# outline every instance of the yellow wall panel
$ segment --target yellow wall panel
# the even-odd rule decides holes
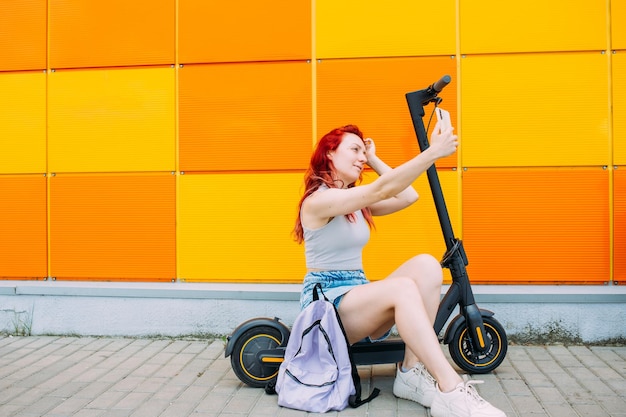
[[[468,56],[461,60],[462,132],[461,142],[462,166],[558,166],[609,165],[609,103],[608,83],[597,81],[607,79],[608,56],[599,53],[586,53],[524,54],[489,56]]]
[[[208,2],[204,0],[179,0],[179,62],[185,63],[228,62],[286,60],[302,60],[311,58],[311,6],[310,1],[275,0],[271,2],[261,2],[254,0],[242,0],[234,2]]]
[[[311,153],[312,121],[311,64],[302,62],[277,62],[273,63],[227,64],[194,66],[189,64],[179,71],[180,83],[180,170],[185,171],[213,171],[305,169]]]
[[[414,156],[418,151],[417,140],[404,94],[425,88],[447,74],[451,75],[453,81],[443,91],[441,95],[443,99],[441,106],[449,110],[454,121],[457,115],[456,108],[457,98],[456,61],[448,57],[419,58],[365,59],[341,60],[323,60],[317,66],[317,132],[319,137],[336,127],[354,123],[363,131],[365,135],[374,139],[377,147],[377,152],[390,166],[396,166]],[[438,162],[438,166],[445,167],[456,166],[457,155],[453,155]],[[426,109],[426,124],[434,106],[430,105]],[[434,117],[430,129],[437,121]]]
[[[46,75],[41,72],[0,72],[0,173],[46,173]]]
[[[614,223],[613,227],[614,233],[614,280],[620,284],[626,283],[626,166],[619,166],[614,172]]]
[[[369,279],[376,280],[384,278],[406,261],[416,255],[426,253],[440,260],[447,249],[446,248],[427,178],[425,174],[413,184],[420,197],[415,204],[400,212],[386,216],[374,217],[375,227],[371,233],[371,238],[363,253],[365,272]],[[460,238],[460,215],[458,183],[458,172],[449,170],[439,170],[438,173],[455,235]],[[369,172],[365,177],[365,183],[377,178],[376,174]],[[450,282],[449,270],[445,270],[445,282]]]
[[[49,125],[49,170],[53,172],[161,171],[175,170],[175,69],[167,68],[90,70],[76,71],[57,71],[49,75],[48,121]]]
[[[0,176],[0,228],[1,232],[0,245],[0,279],[41,279],[47,276],[46,206],[46,178],[42,175],[39,176]]]
[[[143,175],[58,175],[50,178],[50,239],[51,275],[58,280],[66,279],[152,281],[170,281],[176,277],[175,246],[175,177],[170,174],[147,174]]]
[[[297,206],[302,190],[303,174],[258,174],[211,174],[181,175],[179,182],[179,222],[178,245],[180,278],[189,281],[258,282],[301,282],[305,272],[304,249],[293,240],[291,233],[297,212]]]
[[[616,50],[614,49],[626,50],[626,25],[624,25],[624,16],[626,16],[626,0],[610,0],[611,24],[611,49]]]
[[[444,0],[437,2],[423,2],[408,0],[389,2],[383,2],[375,0],[351,0],[347,1],[317,0],[315,4],[316,22],[316,58],[337,58],[442,55],[453,55],[456,50],[456,0]]]
[[[600,168],[551,168],[511,169],[469,169],[463,173],[463,238],[469,261],[468,271],[473,282],[509,283],[574,283],[585,284],[606,282],[610,280],[609,247],[609,172]]]
[[[175,60],[175,17],[176,13],[175,0],[117,0],[95,1],[50,0],[49,20],[50,68],[65,68],[148,65],[153,64],[173,64]]]
[[[613,122],[613,164],[620,165],[626,165],[626,51],[620,51],[612,56],[612,86]]]
[[[548,2],[541,0],[532,0],[521,2],[505,2],[494,0],[475,2],[460,0],[460,33],[461,53],[471,54],[478,53],[561,51],[605,50],[607,46],[607,0],[553,0]],[[546,73],[547,79],[556,74]]]
[[[46,69],[46,34],[47,0],[22,0],[20,1],[0,1],[0,71]]]

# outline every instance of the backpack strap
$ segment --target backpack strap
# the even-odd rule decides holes
[[[319,282],[315,284],[315,285],[312,292],[313,292],[313,301],[317,301],[322,297],[326,301],[330,302],[330,301],[325,295],[322,290],[322,286]],[[321,297],[320,296],[321,293]]]
[[[273,378],[267,383],[264,389],[267,395],[277,395],[277,393],[275,389],[276,385],[276,378]]]
[[[380,392],[380,389],[376,388],[374,388],[374,389],[370,395],[365,399],[358,399],[357,395],[350,396],[349,400],[349,404],[351,408],[356,408],[364,404],[369,402],[378,396]],[[357,391],[361,391],[360,388],[357,388]]]
[[[360,377],[358,373],[358,370],[353,357],[352,347],[349,345],[347,335],[340,317],[337,308],[333,305],[337,320],[344,336],[347,345],[349,358],[350,359],[352,379],[355,389],[355,394],[350,396],[348,401],[349,407],[356,408],[364,404],[369,402],[378,396],[380,392],[380,389],[374,388],[368,397],[364,399],[361,398],[362,392]]]
[[[348,402],[351,408],[356,408],[364,404],[369,402],[378,396],[380,392],[380,389],[375,387],[367,398],[361,399],[362,391],[360,379],[357,368],[352,358],[351,348],[349,348],[349,353],[351,362],[352,370],[352,378],[354,382],[355,390],[355,394],[350,396]]]

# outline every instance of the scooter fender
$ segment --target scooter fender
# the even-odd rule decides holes
[[[254,327],[267,326],[275,328],[280,332],[282,337],[281,346],[286,346],[290,333],[290,329],[277,317],[274,318],[261,317],[250,319],[242,323],[234,330],[232,334],[227,337],[227,343],[225,349],[225,357],[231,356],[235,344],[238,338],[242,336],[245,332]]]
[[[460,327],[463,326],[466,320],[465,315],[459,314],[451,321],[446,330],[443,340],[445,344],[451,344],[453,336]],[[479,309],[480,313],[482,317],[492,317],[495,313],[489,310],[483,309]]]

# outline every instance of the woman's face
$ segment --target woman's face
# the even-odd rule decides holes
[[[336,179],[343,181],[344,188],[358,180],[367,162],[366,151],[363,140],[358,136],[352,133],[345,133],[340,144],[337,149],[329,152],[329,157],[332,162]]]

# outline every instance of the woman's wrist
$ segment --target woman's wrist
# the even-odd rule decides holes
[[[376,173],[380,175],[386,171],[387,166],[377,155],[373,155],[375,156],[368,158],[368,162],[367,163],[369,167],[373,169]]]

